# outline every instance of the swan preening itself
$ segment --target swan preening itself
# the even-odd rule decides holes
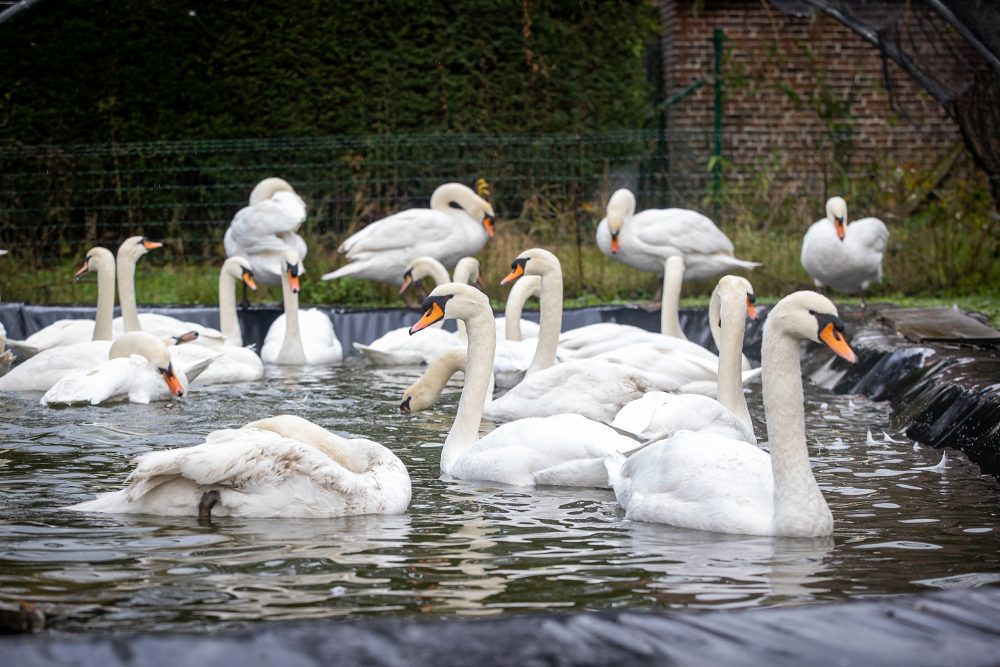
[[[325,280],[347,276],[399,285],[407,264],[416,257],[425,256],[434,257],[447,267],[452,267],[463,257],[476,255],[493,235],[494,213],[492,206],[470,188],[459,183],[447,183],[438,187],[431,196],[429,208],[408,209],[371,223],[345,240],[338,249],[349,260],[348,264],[321,277]]]
[[[398,514],[405,511],[411,498],[411,482],[404,464],[388,448],[366,439],[346,439],[298,416],[284,415],[255,421],[237,429],[211,431],[203,444],[185,448],[151,452],[139,457],[122,490],[101,494],[96,499],[66,508],[77,511],[185,516],[299,517],[318,518],[365,514]]]
[[[826,204],[826,217],[812,224],[803,238],[801,257],[802,266],[813,279],[816,287],[821,288],[827,286],[837,291],[852,294],[860,293],[863,303],[870,284],[880,282],[882,278],[882,260],[889,236],[888,228],[880,219],[869,217],[847,223],[847,204],[843,198],[837,196],[829,199]]]
[[[290,249],[284,253],[285,269],[281,278],[284,312],[270,326],[261,349],[261,358],[266,363],[282,365],[322,365],[340,362],[343,356],[342,347],[329,317],[317,308],[300,311],[298,303],[299,282],[299,255]]]
[[[638,444],[636,440],[620,434],[610,427],[577,414],[560,414],[544,418],[523,419],[502,424],[483,438],[479,438],[479,428],[490,385],[496,339],[493,313],[486,295],[474,288],[456,283],[437,286],[424,303],[424,315],[410,330],[414,334],[443,319],[463,319],[468,332],[468,355],[465,372],[465,381],[454,422],[441,451],[440,465],[442,473],[461,479],[490,481],[516,485],[550,484],[567,486],[606,487],[608,482],[603,461],[608,455],[626,452]]]
[[[307,254],[306,242],[296,233],[306,218],[306,205],[290,184],[281,178],[271,177],[260,181],[251,192],[248,205],[237,212],[224,236],[224,248],[228,257],[240,256],[248,260],[258,283],[269,285],[279,285],[284,269],[284,253],[290,250],[296,252],[300,260],[297,269],[300,276],[305,270],[301,262]]]
[[[663,273],[665,259],[671,255],[682,255],[685,261],[684,278],[688,280],[703,280],[733,269],[753,269],[761,264],[734,257],[734,245],[709,218],[697,212],[685,209],[650,209],[635,213],[636,201],[633,192],[623,188],[614,192],[608,202],[606,217],[598,224],[596,236],[597,245],[605,255],[641,270],[659,275]]]
[[[125,400],[135,403],[148,403],[155,400],[165,400],[173,396],[180,397],[184,395],[188,382],[186,374],[180,370],[175,370],[166,344],[154,336],[141,332],[133,332],[122,335],[110,344],[107,361],[86,371],[76,371],[65,374],[44,395],[39,401],[44,405],[75,405],[86,404],[97,405],[105,402]]]
[[[764,324],[762,354],[762,388],[770,455],[748,442],[712,433],[684,431],[639,449],[629,456],[608,457],[607,464],[610,482],[627,518],[715,532],[798,537],[812,537],[832,534],[833,518],[811,470],[806,441],[799,343],[802,339],[825,343],[837,354],[851,363],[857,360],[843,335],[844,328],[833,303],[815,292],[797,292],[782,299],[770,311]]]

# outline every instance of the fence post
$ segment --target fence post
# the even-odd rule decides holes
[[[721,189],[722,167],[721,163],[723,134],[722,127],[723,84],[722,77],[723,45],[725,38],[724,31],[720,28],[716,28],[713,33],[714,55],[714,102],[713,135],[712,197],[714,204],[718,208]]]

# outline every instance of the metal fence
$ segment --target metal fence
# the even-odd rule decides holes
[[[585,209],[598,219],[604,212],[599,208],[612,189],[625,186],[635,189],[641,208],[673,205],[704,208],[714,185],[708,162],[713,149],[713,133],[644,130],[583,135],[391,135],[30,147],[0,147],[0,247],[16,247],[23,255],[47,262],[74,255],[93,244],[115,245],[132,232],[171,240],[174,251],[190,258],[213,258],[222,255],[221,239],[234,213],[246,204],[249,191],[262,177],[280,176],[291,182],[310,207],[305,233],[336,238],[366,223],[408,206],[426,206],[433,188],[446,181],[473,183],[482,176],[491,184],[493,202],[500,218],[533,222]],[[729,165],[726,187],[761,187],[750,177],[755,165]],[[772,178],[803,178],[804,166],[784,157],[770,166]],[[789,142],[787,133],[774,132],[784,145],[819,145],[815,136]],[[739,149],[740,134],[727,135],[723,154]],[[830,163],[828,156],[818,152],[810,158],[823,168]],[[868,165],[857,164],[855,178],[869,178]],[[821,212],[820,192],[815,192],[817,215]]]

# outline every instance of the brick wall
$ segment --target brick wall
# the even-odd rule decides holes
[[[891,61],[884,62],[879,51],[848,28],[823,15],[801,18],[780,12],[763,0],[661,0],[663,65],[668,99],[702,78],[707,83],[667,110],[667,125],[671,139],[672,201],[689,205],[702,199],[710,180],[707,167],[711,155],[713,119],[713,31],[720,27],[725,33],[723,156],[732,163],[726,166],[726,184],[748,183],[764,166],[790,189],[821,202],[828,196],[828,181],[836,174],[838,159],[851,178],[870,178],[874,168],[911,167],[930,168],[961,141],[959,130],[935,101],[922,91]],[[888,67],[896,111],[886,90],[883,69]],[[850,138],[835,152],[832,136],[836,131]]]

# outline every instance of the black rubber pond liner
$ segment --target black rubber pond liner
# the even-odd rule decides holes
[[[269,665],[324,666],[336,665],[457,667],[522,666],[699,666],[710,665],[755,666],[844,665],[929,667],[997,665],[1000,657],[1000,587],[801,606],[702,612],[623,611],[564,614],[522,614],[482,619],[423,619],[398,618],[345,621],[272,622],[215,634],[168,633],[156,634],[51,634],[0,639],[0,652],[6,665],[22,667],[77,665],[84,667],[206,667],[223,664],[250,667]]]

